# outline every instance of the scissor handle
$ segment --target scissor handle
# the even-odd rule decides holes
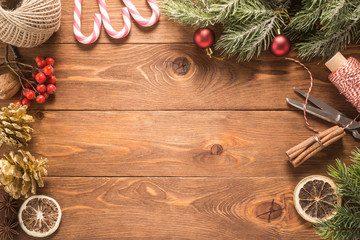
[[[354,138],[360,140],[360,132],[359,134],[358,130],[354,130],[356,129],[352,130],[348,130],[351,131],[352,134]]]

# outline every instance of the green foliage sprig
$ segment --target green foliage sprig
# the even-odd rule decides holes
[[[330,220],[322,221],[315,225],[317,233],[324,239],[349,240],[355,240],[360,239],[360,150],[356,148],[353,152],[351,158],[353,164],[348,167],[338,159],[336,162],[336,166],[329,166],[329,174],[333,179],[338,189],[338,194],[342,197],[345,202],[342,206],[338,206],[336,215],[332,218]]]
[[[343,50],[349,43],[357,43],[360,35],[360,2],[356,0],[303,0],[297,5],[299,1],[293,0],[223,0],[163,0],[161,4],[162,12],[171,19],[184,24],[203,27],[221,24],[224,30],[215,47],[224,55],[231,56],[238,55],[237,61],[249,60],[253,57],[259,55],[261,51],[269,48],[271,41],[279,28],[284,29],[284,34],[289,36],[293,40],[297,42],[296,46],[300,58],[308,60],[315,58],[325,59],[331,57],[338,51]],[[288,12],[292,20],[290,25],[285,28],[286,16],[278,11]]]
[[[223,55],[232,56],[238,54],[238,61],[249,60],[255,55],[259,55],[261,51],[268,48],[277,31],[284,22],[284,14],[275,11],[286,11],[286,5],[275,1],[257,0],[259,1],[243,0],[220,0],[222,1],[210,0],[195,1],[189,0],[164,0],[161,4],[163,11],[169,18],[181,23],[204,27],[209,25],[222,24],[225,30],[216,45],[216,49],[219,49]]]

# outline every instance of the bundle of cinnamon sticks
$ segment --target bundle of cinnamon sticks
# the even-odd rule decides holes
[[[346,134],[343,128],[338,126],[334,126],[316,135],[311,137],[290,149],[286,153],[290,161],[294,167],[297,167],[320,151],[324,148],[338,140],[342,138]]]

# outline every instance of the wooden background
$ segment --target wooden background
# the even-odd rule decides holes
[[[55,71],[58,82],[55,100],[42,106],[33,103],[30,113],[36,117],[35,130],[29,149],[38,155],[49,158],[49,175],[46,179],[46,187],[38,192],[55,198],[62,207],[63,217],[60,228],[50,239],[194,239],[198,240],[221,239],[318,239],[311,225],[300,218],[293,207],[293,189],[303,177],[313,174],[326,174],[328,164],[333,164],[336,157],[349,162],[348,155],[358,143],[350,134],[295,170],[288,162],[285,151],[313,134],[305,127],[302,113],[287,105],[285,97],[301,100],[293,91],[293,86],[305,90],[309,85],[308,74],[296,64],[271,55],[267,52],[249,62],[237,63],[232,59],[221,61],[210,59],[192,43],[193,28],[168,21],[163,15],[156,26],[147,29],[133,23],[130,35],[121,41],[108,38],[103,28],[96,44],[82,45],[75,40],[72,30],[74,0],[62,0],[62,28],[45,44],[37,48],[19,50],[25,62],[33,63],[35,55],[53,56],[56,62]],[[327,79],[329,72],[322,62],[307,63],[315,77],[313,95],[350,115],[356,116],[353,108]],[[89,35],[93,26],[93,14],[99,12],[95,0],[83,0],[83,33]],[[120,0],[107,0],[110,17],[115,30],[123,27],[120,11],[124,6]],[[152,13],[144,0],[133,0],[142,15],[148,17]],[[310,117],[311,124],[321,129],[331,127],[327,122]],[[343,54],[360,58],[358,47],[351,47]],[[22,232],[17,239],[31,239]],[[277,211],[269,214],[271,206]],[[1,101],[3,107],[10,101]]]

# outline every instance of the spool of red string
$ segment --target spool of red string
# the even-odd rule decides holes
[[[360,111],[360,63],[356,58],[350,57],[347,59],[339,52],[333,57],[325,64],[329,69],[332,73],[328,77],[330,81],[334,84],[341,94],[345,96],[346,100],[352,104],[356,108],[359,113]]]

